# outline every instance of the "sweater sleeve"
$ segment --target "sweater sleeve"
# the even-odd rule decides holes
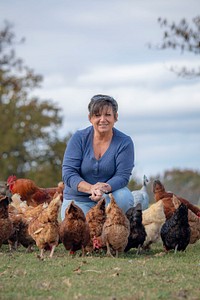
[[[118,150],[116,157],[116,171],[113,177],[108,180],[107,182],[111,187],[113,192],[114,191],[124,187],[128,184],[131,173],[134,166],[134,145],[132,139],[129,137],[127,137],[127,140],[122,144]]]
[[[62,169],[62,176],[63,182],[74,190],[77,191],[77,187],[80,182],[85,180],[80,176],[80,173],[81,165],[83,153],[82,146],[82,141],[80,133],[77,131],[70,139],[68,142],[64,155]]]

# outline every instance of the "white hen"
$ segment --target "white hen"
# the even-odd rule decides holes
[[[148,208],[149,206],[149,196],[147,192],[147,188],[146,187],[149,181],[147,177],[145,176],[147,175],[144,175],[143,180],[143,185],[141,189],[140,190],[136,190],[132,191],[132,194],[134,198],[134,207],[139,203],[141,203],[142,207],[142,210],[144,210]]]

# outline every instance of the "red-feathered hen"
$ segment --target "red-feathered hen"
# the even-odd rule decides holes
[[[17,179],[16,175],[12,175],[8,177],[7,182],[7,186],[9,186],[9,189],[12,194],[19,194],[21,198],[22,201],[26,201],[28,205],[32,206],[36,206],[40,204],[45,202],[50,203],[53,198],[53,197],[56,192],[61,193],[63,193],[64,185],[63,183],[58,183],[58,187],[48,188],[41,188],[37,186],[33,180],[22,178]]]

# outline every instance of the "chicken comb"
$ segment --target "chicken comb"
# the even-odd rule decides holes
[[[7,180],[8,185],[9,184],[15,181],[17,178],[15,175],[10,175]]]

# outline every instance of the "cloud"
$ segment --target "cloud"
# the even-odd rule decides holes
[[[198,113],[200,110],[200,83],[197,81],[189,81],[178,79],[174,80],[175,75],[169,72],[158,63],[154,63],[147,65],[130,65],[98,66],[88,72],[80,74],[74,82],[69,82],[60,74],[55,74],[45,78],[43,91],[41,90],[40,95],[47,98],[51,97],[56,100],[71,114],[75,113],[79,115],[83,112],[88,102],[92,95],[101,92],[113,95],[119,103],[120,111],[118,112],[124,116],[152,116],[156,118],[162,117],[166,115],[168,119],[179,114],[185,117],[190,113],[194,112]],[[179,64],[185,64],[188,63],[184,61]],[[72,105],[68,105],[72,100]]]

